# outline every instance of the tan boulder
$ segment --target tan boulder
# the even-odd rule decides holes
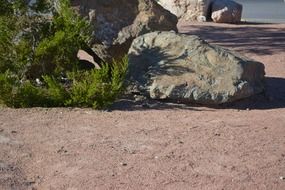
[[[166,10],[153,0],[71,0],[72,6],[83,16],[88,17],[93,27],[92,48],[100,57],[107,61],[113,58],[119,58],[127,53],[133,39],[140,35],[153,31],[166,31],[173,30],[177,31],[177,17]]]
[[[210,5],[213,0],[158,0],[159,4],[161,4],[164,8],[168,10],[174,14],[179,18],[183,20],[195,20],[203,22],[209,19],[210,15]]]
[[[212,8],[212,13],[211,17],[214,22],[219,23],[238,23],[241,21],[242,11],[242,5],[231,0],[216,0],[212,3],[211,10]]]

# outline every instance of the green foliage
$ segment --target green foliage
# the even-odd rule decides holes
[[[49,103],[45,106],[64,106],[65,104],[65,100],[69,98],[69,94],[68,93],[62,84],[57,81],[53,76],[45,76],[43,77],[45,84],[46,82],[46,97],[48,97],[48,101],[45,102]]]
[[[75,13],[70,7],[69,0],[59,0],[57,8],[53,7],[54,1],[52,0],[38,0],[36,4],[29,6],[23,0],[0,0],[7,11],[0,13],[0,71],[3,72],[8,69],[12,72],[23,75],[25,72],[29,72],[29,68],[37,67],[38,71],[29,77],[37,78],[43,75],[50,74],[57,75],[62,72],[71,71],[77,65],[76,56],[78,50],[87,46],[91,34],[90,27],[87,21]]]
[[[12,77],[8,74],[10,74],[8,71],[4,73],[0,73],[0,103],[3,104],[3,103],[7,105],[7,106],[11,106],[14,104],[10,101],[13,101],[13,86],[14,81]]]
[[[44,97],[40,88],[38,88],[29,81],[22,82],[20,81],[15,77],[11,76],[11,74],[8,70],[6,73],[1,73],[0,76],[0,102],[1,102],[10,107],[30,107],[39,106],[44,103]]]
[[[21,82],[18,78],[14,77],[11,72],[0,73],[0,102],[1,102],[10,107],[14,107],[18,108],[23,107],[57,107],[61,106],[80,107],[92,107],[96,109],[103,109],[111,105],[122,92],[124,89],[124,81],[126,74],[128,61],[126,57],[119,61],[114,61],[111,68],[108,64],[103,65],[102,69],[97,70],[95,69],[88,71],[74,71],[68,73],[67,83],[61,83],[59,80],[52,76],[43,76],[44,85],[40,86],[28,80]]]
[[[0,6],[1,4],[0,9],[0,13],[1,17],[3,15],[8,15],[12,13],[13,11],[11,4],[11,3],[6,0],[0,0]]]
[[[126,74],[128,61],[126,56],[120,62],[116,61],[113,62],[113,67],[112,68],[107,64],[103,65],[103,67],[99,70],[93,70],[82,73],[75,75],[75,73],[71,73],[70,78],[73,79],[73,84],[70,90],[70,99],[66,103],[66,105],[75,106],[92,107],[97,109],[101,109],[110,106],[121,93],[124,88],[124,81]],[[83,76],[84,80],[78,78]]]
[[[84,48],[88,42],[90,35],[91,37],[90,27],[88,23],[78,15],[73,12],[69,7],[69,1],[65,0],[61,0],[60,7],[58,11],[54,16],[50,29],[50,35],[42,39],[35,50],[36,62],[40,63],[43,67],[43,73],[48,73],[51,71],[47,68],[56,68],[50,72],[53,72],[59,73],[67,70],[71,71],[76,65],[76,55],[79,49]]]
[[[76,56],[79,49],[83,49],[88,46],[89,38],[91,36],[90,25],[70,8],[69,0],[60,0],[58,6],[54,7],[54,0],[38,0],[36,4],[28,6],[25,0],[0,0],[0,66],[0,104],[4,104],[10,107],[28,107],[41,106],[46,107],[69,106],[92,107],[97,109],[101,109],[111,105],[123,90],[123,84],[126,73],[127,63],[127,57],[119,61],[115,61],[111,64],[104,64],[103,69],[85,71],[79,70],[77,58]]]

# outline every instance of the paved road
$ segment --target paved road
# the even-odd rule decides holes
[[[234,0],[237,2],[241,3],[243,6],[243,19],[250,21],[272,22],[279,23],[285,23],[285,1],[283,0]]]

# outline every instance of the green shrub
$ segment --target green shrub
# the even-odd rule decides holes
[[[94,70],[86,72],[79,75],[84,76],[84,80],[78,80],[78,76],[76,76],[72,73],[73,84],[71,90],[71,95],[70,100],[66,101],[67,105],[75,106],[79,105],[85,107],[91,107],[100,109],[110,106],[121,93],[123,90],[124,81],[127,69],[127,65],[128,61],[126,57],[120,62],[113,61],[112,68],[107,64],[103,65],[103,67],[99,70]]]
[[[83,49],[88,46],[89,38],[91,36],[90,25],[70,8],[68,0],[59,0],[59,6],[55,8],[50,0],[39,0],[33,6],[29,6],[21,0],[0,0],[3,5],[0,10],[5,7],[5,12],[0,12],[0,103],[4,104],[10,107],[33,107],[37,106],[50,107],[67,106],[92,107],[98,109],[105,108],[113,103],[123,90],[123,84],[126,73],[128,58],[108,64],[104,63],[102,69],[97,70],[95,69],[87,71],[79,70],[77,58],[77,53],[79,49]],[[29,14],[32,10],[34,14]]]
[[[88,71],[74,71],[68,73],[67,82],[63,83],[58,79],[53,76],[43,76],[43,84],[41,86],[28,80],[22,82],[17,78],[12,76],[11,72],[0,73],[0,102],[1,102],[10,107],[14,107],[18,108],[25,107],[57,107],[61,106],[80,107],[92,107],[96,109],[103,109],[111,105],[122,92],[124,89],[124,81],[126,73],[128,61],[126,57],[119,62],[114,62],[112,68],[107,64],[103,65],[102,69],[97,70],[95,69]]]
[[[78,50],[87,46],[91,33],[90,26],[87,21],[79,16],[70,8],[68,0],[60,0],[56,9],[52,6],[54,4],[52,0],[39,0],[33,6],[29,6],[23,0],[1,0],[3,3],[3,7],[7,7],[7,11],[0,13],[0,29],[1,33],[0,38],[0,71],[3,72],[8,69],[13,72],[24,77],[24,74],[31,78],[36,78],[46,74],[56,75],[62,72],[71,71],[77,65],[76,56]],[[37,68],[35,73],[33,68]]]
[[[76,57],[78,50],[84,48],[87,44],[91,35],[90,27],[88,23],[78,15],[74,13],[71,9],[67,0],[61,0],[58,12],[54,13],[54,17],[50,27],[49,35],[45,36],[38,44],[35,50],[36,62],[42,66],[43,70],[42,72],[46,74],[48,73],[58,74],[62,72],[69,71],[73,70],[77,66]]]

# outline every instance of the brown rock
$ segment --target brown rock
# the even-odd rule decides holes
[[[133,39],[140,35],[153,31],[164,31],[173,30],[177,31],[177,17],[162,7],[153,0],[72,0],[71,2],[73,7],[77,9],[81,15],[88,17],[93,27],[94,32],[93,33],[92,48],[99,56],[105,60],[109,60],[113,58],[119,58],[127,53]]]

